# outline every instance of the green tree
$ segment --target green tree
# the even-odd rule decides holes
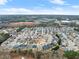
[[[10,37],[10,34],[8,33],[0,33],[0,45],[2,43]]]
[[[59,39],[57,43],[59,44],[57,45],[61,45],[61,39],[59,35],[60,34],[56,34],[57,38]]]
[[[51,49],[51,50],[55,50],[55,51],[59,49],[59,45],[56,45],[56,46]]]
[[[24,26],[19,27],[16,31],[19,32],[26,27]]]
[[[79,53],[74,51],[66,51],[63,53],[65,54],[63,55],[69,59],[76,59],[76,57],[79,57]]]

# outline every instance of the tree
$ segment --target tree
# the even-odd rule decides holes
[[[64,56],[68,58],[69,59],[74,59],[79,56],[79,52],[71,51],[65,51],[64,54]]]
[[[59,45],[57,45],[50,50],[58,50],[59,49]]]
[[[59,35],[57,33],[56,35],[58,39],[59,39],[57,43],[59,44],[57,45],[61,45],[61,39]]]
[[[19,32],[26,27],[24,26],[19,27],[16,31]]]
[[[2,43],[10,37],[10,34],[8,33],[0,33],[0,45]]]

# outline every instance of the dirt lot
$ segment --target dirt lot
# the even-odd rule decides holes
[[[13,54],[8,54],[4,53],[6,54],[2,53],[4,54],[0,54],[0,59],[33,59],[35,58],[30,55],[25,55]]]

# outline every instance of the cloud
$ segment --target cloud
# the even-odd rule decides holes
[[[50,0],[51,3],[56,4],[62,5],[66,3],[65,2],[64,0]]]
[[[59,7],[57,11],[57,9],[52,10],[54,9],[34,9],[30,10],[32,9],[20,8],[7,8],[5,9],[0,9],[0,13],[1,15],[8,14],[63,14],[63,13]]]
[[[9,2],[6,0],[0,0],[0,5],[5,5],[5,3]]]
[[[31,10],[23,8],[3,8],[5,9],[0,9],[0,14],[26,14],[31,13]]]
[[[74,5],[70,7],[77,9],[78,7],[79,9],[79,5]]]
[[[48,1],[54,4],[61,5],[71,5],[66,2],[67,1],[62,0],[50,0]]]
[[[70,10],[72,9],[65,10],[62,8],[61,8],[57,7],[59,8],[49,9],[33,9],[19,8],[8,8],[0,9],[0,15],[17,15],[15,14],[20,15],[18,14],[23,15],[34,15],[35,13],[35,15],[39,14],[44,15],[42,14],[55,15],[79,15],[79,10],[75,11],[77,10]]]

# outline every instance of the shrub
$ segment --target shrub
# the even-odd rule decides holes
[[[22,26],[20,27],[16,30],[18,32],[25,28],[25,26]]]
[[[2,43],[10,37],[10,34],[8,33],[0,33],[0,45]]]
[[[68,58],[69,59],[74,59],[79,56],[79,53],[74,51],[65,51],[64,54],[64,56]]]
[[[53,50],[58,50],[59,49],[59,45],[57,45],[53,48],[51,49]]]

